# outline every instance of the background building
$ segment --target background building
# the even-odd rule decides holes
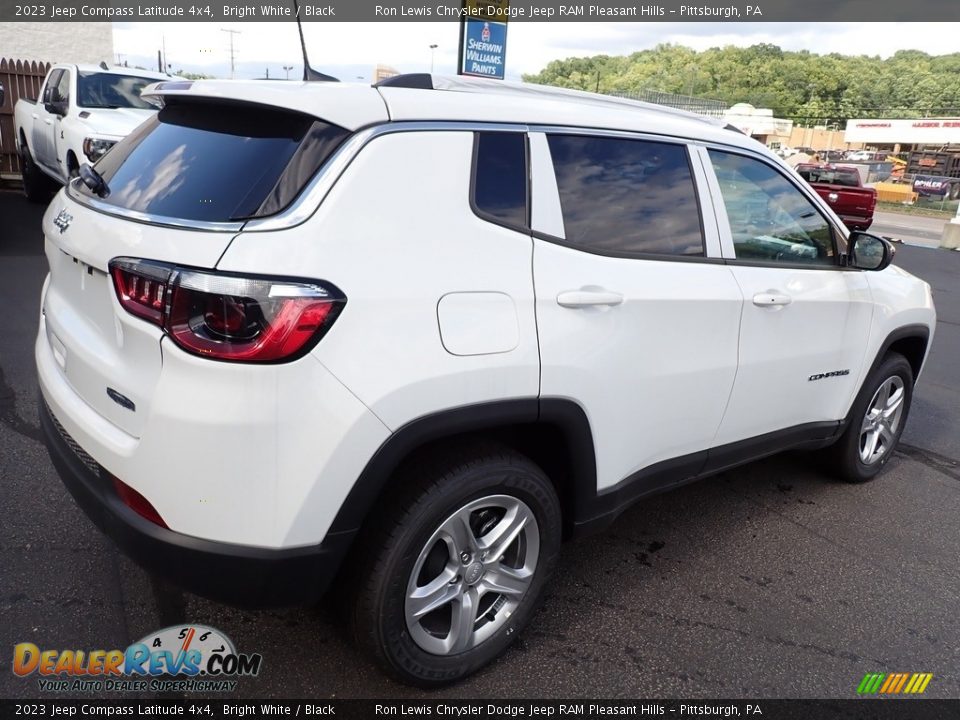
[[[113,25],[108,22],[0,22],[0,57],[9,59],[56,63],[63,62],[97,64],[102,61],[114,64]]]

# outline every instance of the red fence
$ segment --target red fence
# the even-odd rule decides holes
[[[38,97],[43,80],[50,68],[50,64],[8,59],[0,59],[0,81],[6,90],[3,103],[0,107],[0,176],[12,175],[17,176],[20,172],[20,162],[16,152],[16,143],[14,123],[14,106],[17,100],[23,97],[33,99]]]

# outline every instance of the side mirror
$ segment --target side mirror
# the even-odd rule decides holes
[[[68,102],[62,99],[57,88],[48,88],[48,92],[45,92],[44,107],[46,111],[52,114],[58,115],[62,117],[66,115],[68,107]]]
[[[891,264],[896,252],[895,246],[887,240],[874,235],[859,231],[855,231],[850,234],[849,241],[849,252],[847,265],[858,269],[876,271],[883,270]]]

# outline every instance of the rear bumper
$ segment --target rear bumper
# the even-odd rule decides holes
[[[106,471],[78,446],[55,418],[41,397],[40,421],[49,455],[63,482],[76,501],[101,531],[112,539],[124,553],[145,569],[197,594],[228,603],[248,607],[272,607],[313,602],[322,595],[337,572],[354,536],[354,532],[331,533],[317,546],[278,550],[230,544],[200,539],[163,528],[143,518],[125,505],[116,494]]]
[[[840,214],[840,217],[844,224],[848,229],[866,231],[872,225],[873,217],[856,216]]]

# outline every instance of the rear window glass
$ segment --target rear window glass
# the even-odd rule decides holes
[[[80,72],[78,76],[78,90],[77,105],[86,108],[110,109],[123,108],[156,109],[160,104],[155,100],[149,100],[139,97],[143,89],[158,80],[134,75],[122,75],[114,73]]]
[[[859,175],[857,171],[853,170],[828,169],[820,168],[799,168],[798,172],[807,182],[830,184],[849,187],[859,187]]]
[[[158,216],[197,221],[222,222],[274,214],[288,206],[348,134],[346,130],[303,114],[248,105],[229,106],[192,103],[168,105],[108,152],[95,167],[109,187],[109,194],[100,200],[117,207]],[[80,192],[93,196],[81,183]]]

